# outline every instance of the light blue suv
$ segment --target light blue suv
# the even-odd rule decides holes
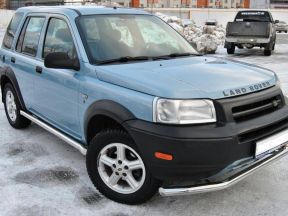
[[[256,170],[287,154],[288,128],[288,109],[276,75],[272,72],[255,66],[208,56],[200,56],[186,40],[172,28],[160,19],[141,10],[118,8],[92,7],[66,7],[28,7],[17,10],[6,32],[0,53],[1,69],[0,77],[3,102],[8,120],[12,127],[19,129],[28,127],[32,121],[64,140],[86,156],[87,168],[90,178],[99,191],[112,200],[128,204],[142,203],[152,197],[157,191],[164,196],[200,193],[224,189],[239,181]]]

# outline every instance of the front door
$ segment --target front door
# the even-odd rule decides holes
[[[79,83],[77,71],[66,69],[56,69],[46,68],[43,61],[36,66],[37,76],[34,83],[34,88],[35,102],[33,107],[33,111],[70,135],[76,138],[80,138],[80,128],[78,114],[78,95]],[[77,54],[73,38],[69,27],[67,23],[64,19],[57,17],[50,17],[48,22],[43,44],[42,55],[43,60],[50,52],[66,52],[70,58],[76,58]]]

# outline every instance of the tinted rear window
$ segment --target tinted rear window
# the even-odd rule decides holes
[[[5,35],[3,41],[3,46],[6,48],[10,49],[12,45],[14,38],[18,28],[23,16],[23,13],[16,13],[13,17],[8,27]]]
[[[243,11],[238,13],[235,19],[235,21],[239,21],[239,22],[243,21],[253,22],[270,22],[272,21],[269,13],[264,11]]]

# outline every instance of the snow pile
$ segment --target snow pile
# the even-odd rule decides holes
[[[195,38],[190,42],[194,43],[197,49],[200,53],[215,53],[219,45],[220,45],[224,44],[225,38],[225,31],[223,27],[219,26],[204,26],[203,28],[202,35],[199,36]]]
[[[210,26],[211,25],[200,26],[196,25],[194,21],[191,20],[190,23],[186,20],[188,19],[183,20],[175,16],[168,16],[164,14],[157,12],[155,15],[159,17],[166,22],[185,37],[197,50],[198,52],[203,53],[215,53],[219,45],[220,45],[224,44],[226,31],[225,30],[222,25]]]

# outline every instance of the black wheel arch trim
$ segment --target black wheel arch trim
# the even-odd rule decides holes
[[[87,140],[87,136],[88,126],[92,118],[97,115],[103,115],[108,117],[114,120],[118,123],[125,127],[123,124],[124,122],[129,120],[136,119],[136,118],[132,112],[122,105],[114,101],[110,100],[99,100],[90,105],[85,114],[84,121],[84,133]]]
[[[0,84],[2,83],[2,79],[5,77],[7,77],[9,79],[13,86],[16,92],[18,98],[21,105],[21,109],[25,111],[26,111],[26,107],[22,96],[18,82],[13,70],[9,67],[2,67],[0,71]],[[2,101],[4,104],[4,95],[2,91]],[[1,86],[1,89],[5,88],[3,87],[5,86]]]

